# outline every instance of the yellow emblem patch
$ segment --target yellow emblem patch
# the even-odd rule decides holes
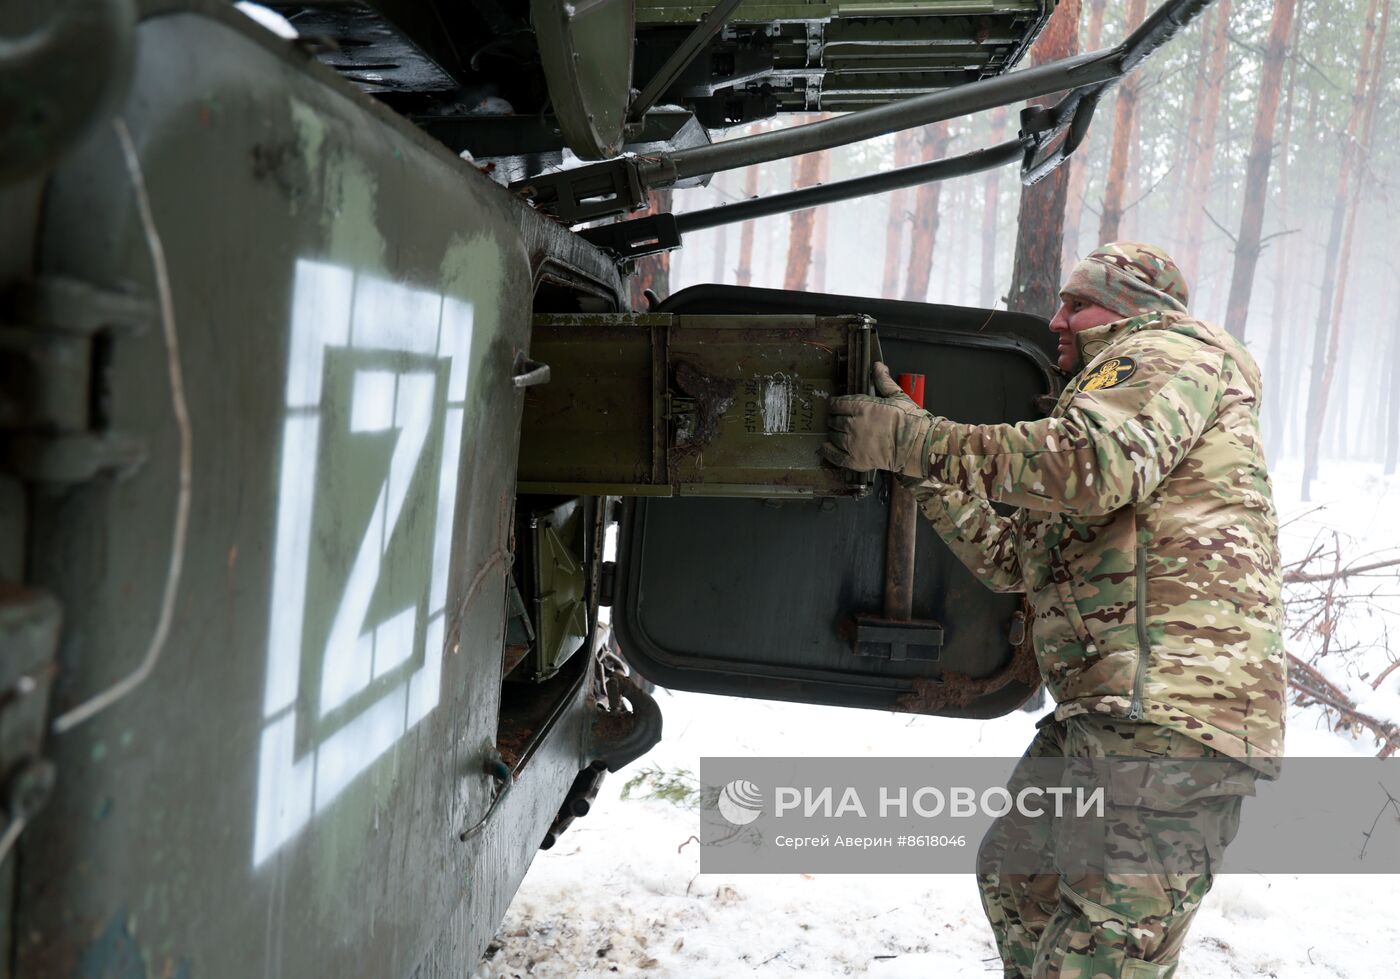
[[[1136,363],[1131,357],[1111,358],[1100,365],[1079,384],[1080,392],[1090,392],[1114,387],[1130,377],[1136,371]]]

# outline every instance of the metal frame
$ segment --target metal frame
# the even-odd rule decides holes
[[[1059,92],[1071,93],[1051,110],[1033,109],[1022,115],[1023,131],[1017,142],[1022,150],[1022,179],[1029,184],[1039,180],[1065,160],[1082,141],[1097,101],[1109,86],[1127,74],[1203,12],[1214,0],[1168,0],[1117,46],[818,122],[672,153],[641,157],[624,157],[556,173],[542,174],[512,184],[512,189],[533,201],[536,206],[574,224],[645,207],[647,191],[672,186],[681,180],[815,152]],[[952,176],[976,171],[951,167],[943,176],[881,174],[891,182],[881,190]],[[1066,129],[1065,138],[1042,160],[1035,157]],[[981,153],[1009,152],[1009,143]],[[618,192],[621,187],[636,188],[631,196]],[[955,159],[967,162],[973,154]]]
[[[662,66],[636,97],[628,108],[628,122],[634,123],[640,122],[646,113],[700,53],[705,46],[723,27],[740,4],[741,0],[719,0]]]

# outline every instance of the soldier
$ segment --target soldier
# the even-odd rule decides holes
[[[1055,848],[1059,830],[1002,817],[979,850],[979,885],[1008,977],[1043,979],[1142,979],[1171,976],[1190,922],[1211,882],[1210,861],[1233,836],[1242,796],[1252,794],[1255,777],[1272,777],[1282,749],[1286,683],[1276,519],[1259,433],[1260,373],[1250,354],[1222,329],[1187,315],[1187,286],[1171,258],[1148,244],[1118,242],[1102,246],[1076,265],[1061,292],[1063,304],[1049,326],[1059,337],[1059,368],[1073,376],[1048,418],[1013,424],[970,425],[931,415],[904,396],[883,364],[874,365],[879,395],[833,398],[827,458],[853,470],[889,469],[913,490],[925,515],[961,561],[994,591],[1026,593],[1034,610],[1034,653],[1056,709],[1042,720],[1025,759],[1173,756],[1214,761],[1217,776],[1170,797],[1122,810],[1116,830],[1142,853],[1178,832],[1209,854],[1187,873],[1003,873],[1006,857],[1026,847]],[[1003,516],[993,502],[1018,508]]]

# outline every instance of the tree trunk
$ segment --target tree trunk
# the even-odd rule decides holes
[[[1001,167],[988,170],[983,187],[983,227],[981,245],[980,304],[988,308],[994,307],[998,301],[995,284],[995,268]],[[996,109],[992,117],[993,142],[1000,140],[1004,128],[1007,111],[1005,106]]]
[[[816,209],[814,223],[812,253],[812,290],[821,292],[827,289],[827,258],[828,254],[829,222],[834,205],[829,204]],[[820,162],[817,180],[821,185],[830,182],[832,155],[830,151],[824,151],[818,154]]]
[[[1089,147],[1085,141],[1068,162],[1069,177],[1066,198],[1061,266],[1068,269],[1080,258],[1079,245],[1080,228],[1083,215],[1088,168],[1087,152]],[[1084,51],[1094,51],[1100,48],[1106,0],[1090,0]]]
[[[1210,60],[1205,73],[1205,104],[1202,111],[1198,145],[1191,170],[1187,175],[1186,200],[1184,207],[1184,249],[1177,262],[1188,282],[1195,283],[1199,277],[1201,241],[1211,173],[1215,149],[1215,132],[1218,120],[1225,73],[1231,0],[1220,0],[1213,27]]]
[[[1323,280],[1315,329],[1304,442],[1304,461],[1301,498],[1305,502],[1310,500],[1311,483],[1316,476],[1318,452],[1336,360],[1340,320],[1331,317],[1349,193],[1355,146],[1368,92],[1372,51],[1376,30],[1377,0],[1369,0],[1361,46],[1361,56],[1352,96],[1352,103],[1342,147],[1326,252],[1323,265]]]
[[[1246,166],[1241,223],[1235,246],[1235,257],[1225,319],[1226,330],[1240,340],[1244,339],[1253,284],[1261,246],[1261,234],[1284,60],[1295,12],[1295,0],[1275,0],[1261,78],[1250,151]]]
[[[903,298],[909,301],[926,302],[939,221],[939,210],[942,182],[933,181],[919,185],[915,192],[914,207],[911,219],[907,277]],[[930,162],[943,156],[949,141],[948,123],[943,121],[924,128],[921,139],[921,161]]]
[[[1293,333],[1284,353],[1285,371],[1281,390],[1291,393],[1286,411],[1280,410],[1281,421],[1282,453],[1301,457],[1304,438],[1301,433],[1305,403],[1299,395],[1306,387],[1306,366],[1309,362],[1307,325],[1300,321],[1301,310],[1310,302],[1314,284],[1311,275],[1298,272],[1303,245],[1294,238],[1289,244],[1293,258],[1286,287],[1287,304],[1285,308],[1289,310]],[[1322,198],[1324,181],[1320,167],[1315,166],[1298,172],[1292,179],[1300,188],[1298,199],[1311,203]],[[1305,88],[1309,97],[1303,136],[1299,142],[1300,147],[1316,147],[1319,139],[1318,108],[1322,98],[1316,88]],[[1309,261],[1305,266],[1310,273],[1316,266],[1316,262]]]
[[[716,283],[722,283],[727,281],[729,271],[727,267],[727,250],[730,226],[722,225],[714,229],[715,233],[712,256],[713,263],[710,281]],[[725,182],[717,175],[710,186],[714,194],[714,201],[716,205],[723,203],[725,198],[724,187]]]
[[[1397,314],[1394,327],[1391,333],[1389,403],[1384,465],[1384,473],[1389,476],[1397,471],[1397,462],[1400,458],[1400,302],[1396,302]]]
[[[897,295],[901,278],[900,273],[906,264],[903,246],[904,231],[909,221],[908,210],[909,190],[901,189],[889,195],[889,212],[886,229],[883,279],[880,296],[891,298]],[[916,150],[916,131],[904,130],[896,134],[894,149],[894,168],[902,168],[913,163]]]
[[[1131,146],[1136,136],[1136,109],[1138,98],[1139,73],[1134,72],[1119,82],[1115,106],[1115,117],[1110,157],[1098,236],[1101,244],[1119,239],[1124,206],[1124,196]],[[1128,0],[1125,31],[1130,31],[1137,27],[1145,16],[1146,0]]]
[[[807,208],[792,213],[789,218],[789,229],[787,259],[782,288],[793,291],[803,291],[807,288],[812,255],[812,240],[817,208]],[[794,163],[795,174],[794,189],[813,186],[819,182],[821,165],[820,153],[809,153],[797,159]]]
[[[1280,393],[1282,389],[1283,347],[1289,336],[1286,326],[1292,319],[1285,310],[1285,292],[1290,276],[1294,251],[1290,235],[1283,235],[1275,252],[1274,291],[1271,306],[1271,329],[1269,350],[1264,373],[1263,403],[1261,409],[1266,459],[1276,459],[1284,426]],[[1280,223],[1286,227],[1291,217],[1288,177],[1292,140],[1297,57],[1288,58],[1288,73],[1277,168],[1278,208]],[[1295,15],[1289,41],[1289,50],[1296,51],[1299,27],[1306,9],[1306,0],[1302,0]]]
[[[753,221],[746,221],[741,225],[738,257],[735,281],[740,286],[751,285],[755,227]],[[760,167],[752,166],[745,170],[743,192],[745,200],[756,197],[758,193]]]
[[[1058,295],[1060,286],[1066,199],[1070,174],[1061,166],[1049,176],[1032,186],[1022,188],[1018,211],[1017,236],[1011,283],[1007,299],[1008,309],[1050,317],[1059,304]],[[1061,0],[1031,52],[1033,63],[1039,64],[1074,55],[1078,52],[1079,0]],[[1037,104],[1050,104],[1054,98],[1037,100]]]
[[[944,264],[946,287],[938,297],[938,301],[945,303],[966,304],[965,295],[967,284],[967,275],[970,261],[955,259]],[[970,256],[971,243],[967,236],[973,222],[966,220],[955,220],[950,230],[949,241],[953,248],[951,255],[961,257]],[[966,181],[957,181],[949,189],[952,195],[951,210],[954,215],[962,215],[970,213],[970,184]]]
[[[727,282],[729,271],[726,264],[729,232],[728,226],[721,226],[715,229],[716,234],[714,242],[712,274],[711,281],[717,283]]]
[[[641,258],[636,261],[634,274],[630,277],[629,290],[632,309],[645,312],[651,305],[645,294],[649,290],[662,300],[670,293],[670,252],[662,253]],[[647,215],[669,212],[672,207],[672,192],[669,188],[648,192]]]
[[[1179,200],[1183,184],[1195,170],[1197,159],[1202,151],[1201,134],[1205,105],[1208,99],[1208,71],[1199,69],[1195,74],[1185,139],[1180,142],[1176,159],[1170,179],[1169,196],[1174,200]],[[1201,18],[1200,46],[1195,61],[1196,65],[1205,66],[1210,63],[1215,34],[1209,25],[1215,22],[1209,18],[1216,16],[1216,11],[1210,11]],[[1175,232],[1174,244],[1176,253],[1184,253],[1185,231],[1184,223],[1178,223]],[[1177,213],[1179,219],[1184,215]]]
[[[1350,195],[1337,265],[1336,288],[1331,311],[1328,361],[1323,378],[1322,402],[1325,407],[1331,404],[1329,396],[1340,351],[1341,325],[1348,285],[1354,274],[1350,259],[1362,188],[1365,183],[1365,170],[1361,164],[1369,159],[1376,107],[1383,82],[1383,57],[1391,3],[1386,0],[1381,9],[1379,30],[1375,37],[1370,68],[1371,80],[1366,92],[1360,125],[1361,136],[1352,148],[1353,162],[1357,171]],[[1330,443],[1342,457],[1349,456],[1348,442],[1352,433],[1349,420],[1349,396],[1345,388],[1336,403],[1334,436]],[[1356,342],[1347,345],[1341,372],[1343,378],[1350,377]]]

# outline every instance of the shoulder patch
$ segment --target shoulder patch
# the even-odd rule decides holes
[[[1131,357],[1115,357],[1105,361],[1083,379],[1078,386],[1079,392],[1090,392],[1114,387],[1133,375],[1136,369],[1136,363]]]

